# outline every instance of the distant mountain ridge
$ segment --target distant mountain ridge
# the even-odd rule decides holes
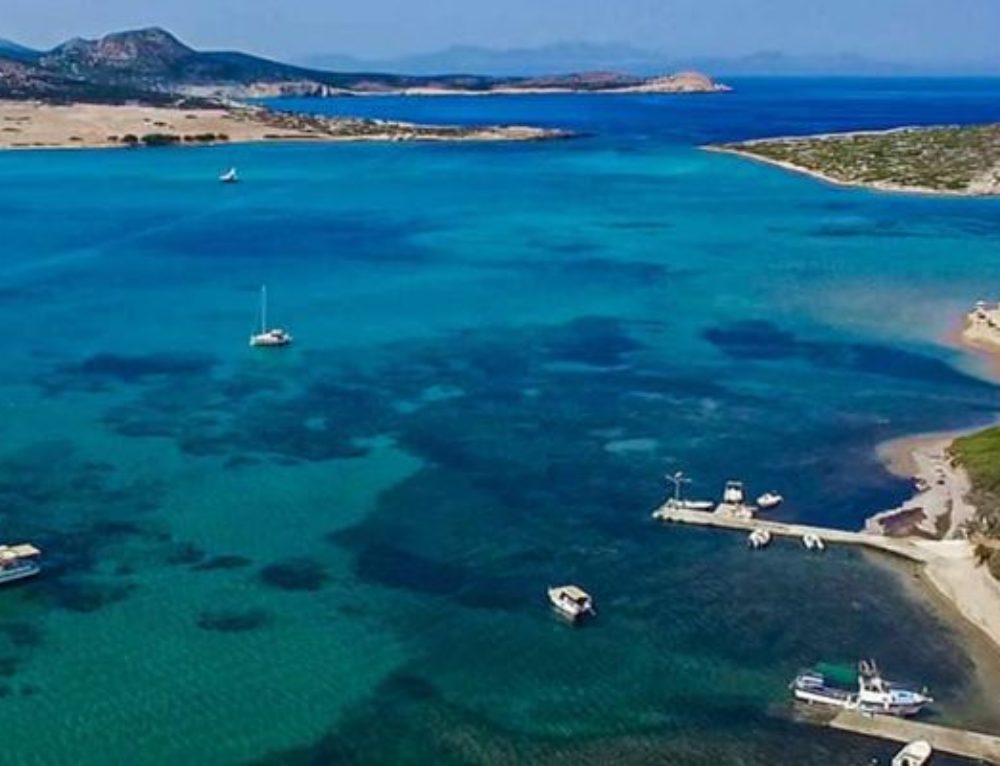
[[[651,78],[615,72],[556,74],[543,77],[493,77],[474,74],[416,75],[367,71],[337,72],[287,64],[239,52],[193,50],[167,31],[156,27],[109,34],[96,40],[75,38],[42,53],[6,41],[0,47],[0,98],[125,99],[163,101],[172,97],[237,98],[291,95],[318,96],[396,92],[418,93],[459,92],[522,92],[539,90],[685,92],[712,92],[726,89],[697,72]]]
[[[405,72],[416,75],[424,75],[471,71],[490,76],[533,76],[555,72],[573,72],[609,69],[647,76],[661,72],[688,69],[712,72],[722,76],[818,76],[833,75],[856,76],[915,76],[923,74],[1000,74],[1000,63],[968,61],[945,62],[920,66],[914,63],[872,58],[849,52],[818,54],[792,54],[779,51],[764,51],[734,56],[679,56],[624,44],[606,43],[599,44],[566,42],[528,48],[496,49],[473,46],[455,46],[436,51],[382,59],[367,59],[341,55],[314,55],[300,59],[303,65],[347,71],[364,71]]]

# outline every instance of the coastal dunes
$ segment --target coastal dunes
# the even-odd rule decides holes
[[[810,136],[770,138],[706,146],[707,150],[737,155],[812,176],[837,185],[861,187],[887,191],[962,196],[1000,196],[1000,124],[985,125],[899,128],[885,131],[863,131]]]
[[[141,105],[82,104],[60,105],[31,101],[0,101],[0,149],[37,148],[91,148],[124,146],[276,141],[524,141],[567,137],[565,131],[513,126],[463,127],[418,125],[400,122],[349,118],[333,118],[276,112],[264,108],[225,106],[192,109]]]

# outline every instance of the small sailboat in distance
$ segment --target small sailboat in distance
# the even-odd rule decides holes
[[[239,179],[236,167],[231,167],[219,176],[219,181],[225,184],[231,184],[238,183]]]
[[[261,286],[260,318],[260,331],[250,335],[249,345],[253,347],[280,347],[289,345],[292,341],[292,336],[283,329],[275,328],[267,329],[267,295],[266,286]]]

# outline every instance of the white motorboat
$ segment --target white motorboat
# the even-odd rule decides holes
[[[267,327],[267,297],[266,286],[262,286],[261,291],[260,318],[260,331],[251,335],[249,342],[251,347],[280,347],[289,345],[292,341],[292,336],[283,329]]]
[[[796,699],[809,704],[819,704],[851,710],[873,715],[914,716],[933,701],[926,690],[883,679],[874,661],[861,661],[856,670],[842,666],[824,665],[802,672],[795,678],[790,687]],[[852,691],[849,686],[852,680],[856,683],[856,691]]]
[[[756,503],[759,508],[763,510],[772,509],[780,505],[783,501],[783,497],[775,491],[770,491],[761,495],[756,499]]]
[[[31,544],[19,544],[17,545],[0,545],[0,585],[34,576],[40,573],[41,568],[37,561],[42,552]]]
[[[563,585],[565,586],[552,587],[548,588],[548,597],[554,608],[562,615],[573,621],[586,616],[592,616],[596,614],[591,596],[576,585]]]
[[[817,535],[812,533],[808,533],[803,536],[802,541],[805,548],[812,551],[821,552],[825,550],[825,542]]]
[[[928,763],[933,752],[931,745],[927,741],[921,740],[917,740],[909,743],[896,754],[891,762],[891,766],[924,766]]]
[[[747,540],[748,547],[752,549],[761,549],[767,547],[770,543],[772,538],[771,534],[767,529],[757,528],[752,531],[748,537]]]
[[[723,494],[723,503],[731,505],[743,505],[745,498],[744,486],[741,481],[730,480],[726,482]]]
[[[233,184],[239,182],[239,178],[235,167],[231,167],[219,176],[219,181],[226,184]]]
[[[671,498],[666,501],[665,506],[667,509],[676,510],[710,511],[714,507],[714,503],[710,501],[703,501]]]
[[[674,488],[673,496],[667,500],[664,506],[667,510],[683,510],[706,511],[710,510],[714,507],[714,503],[710,501],[689,500],[682,498],[682,488],[683,484],[691,482],[691,479],[685,476],[681,470],[666,476],[667,481],[673,484]]]

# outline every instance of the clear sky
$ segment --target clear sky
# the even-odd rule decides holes
[[[911,62],[1000,61],[1000,0],[655,0],[156,0],[0,0],[0,36],[38,47],[49,47],[71,36],[96,36],[117,29],[156,25],[166,27],[197,48],[239,49],[285,59],[320,53],[343,53],[364,56],[393,56],[464,44],[502,48],[570,41],[626,43],[676,56],[740,55],[765,50],[801,54],[855,53],[874,58]]]

